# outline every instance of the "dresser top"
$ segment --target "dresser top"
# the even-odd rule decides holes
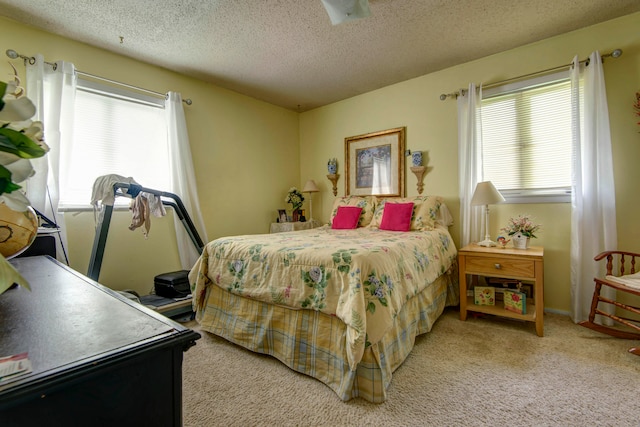
[[[162,342],[193,341],[200,335],[141,305],[129,300],[49,257],[35,257],[17,258],[10,261],[30,284],[32,291],[19,287],[8,290],[0,296],[0,357],[27,352],[34,372],[26,376],[50,375],[55,372],[108,359],[112,355],[130,352],[148,345],[162,345]],[[0,389],[7,388],[4,383]]]

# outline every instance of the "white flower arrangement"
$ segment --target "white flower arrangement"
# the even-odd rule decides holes
[[[29,201],[23,193],[19,184],[35,174],[29,159],[41,157],[45,155],[49,149],[43,140],[43,126],[41,122],[29,120],[36,114],[36,109],[33,103],[25,95],[25,91],[21,85],[14,67],[14,80],[9,82],[0,81],[0,202],[4,203],[10,208],[17,211],[25,211],[29,205]]]
[[[301,208],[303,204],[304,198],[301,192],[295,187],[291,187],[289,190],[285,199],[285,203],[290,203],[294,211]]]
[[[43,127],[41,122],[34,122],[30,120],[36,113],[35,105],[25,96],[25,90],[21,87],[16,69],[12,66],[14,73],[14,80],[7,82],[0,81],[0,202],[15,211],[23,212],[28,209],[30,202],[21,190],[20,184],[35,173],[29,159],[45,156],[49,147],[43,142]],[[0,253],[0,295],[15,284],[30,290],[29,284],[15,268]]]
[[[541,228],[541,224],[534,224],[528,214],[519,215],[515,218],[510,218],[507,226],[500,230],[504,232],[511,236],[519,232],[526,237],[532,238],[536,238],[535,233]]]

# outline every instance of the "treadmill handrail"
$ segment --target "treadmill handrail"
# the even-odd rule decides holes
[[[137,196],[141,192],[149,193],[161,197],[162,204],[172,207],[185,228],[191,240],[199,254],[203,254],[204,244],[183,203],[179,196],[173,193],[146,188],[136,184],[122,183],[113,183],[114,197],[127,197],[132,198]],[[102,207],[105,211],[101,218],[97,227],[91,256],[88,269],[87,276],[96,281],[99,277],[109,228],[114,205],[106,205]],[[117,192],[125,188],[127,192]]]

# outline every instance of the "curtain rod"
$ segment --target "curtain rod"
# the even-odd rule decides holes
[[[99,80],[131,89],[137,90],[163,98],[167,98],[165,94],[120,82],[78,70],[76,70],[76,73],[83,76]],[[18,53],[12,49],[7,49],[5,54],[12,59],[22,58],[26,65],[27,61],[30,65],[34,65],[36,60],[35,57],[29,57]],[[55,70],[58,64],[45,61],[43,61]],[[189,98],[181,100],[188,105],[192,105],[192,100]]]
[[[519,80],[530,77],[547,74],[552,72],[559,71],[563,69],[571,67],[573,63],[563,65],[523,75],[483,85],[483,88],[489,88],[497,86],[517,80]],[[616,49],[611,52],[606,54],[600,55],[603,60],[607,57],[617,58],[622,55],[622,49]],[[444,94],[444,93],[439,96],[439,98],[442,102],[448,98],[457,98],[460,94],[460,91]],[[589,59],[579,61],[580,64],[584,63],[588,65]]]

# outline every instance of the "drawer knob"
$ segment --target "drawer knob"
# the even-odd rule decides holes
[[[501,266],[501,264],[497,263],[493,265],[495,266],[495,268],[499,270],[499,269],[503,268]]]

